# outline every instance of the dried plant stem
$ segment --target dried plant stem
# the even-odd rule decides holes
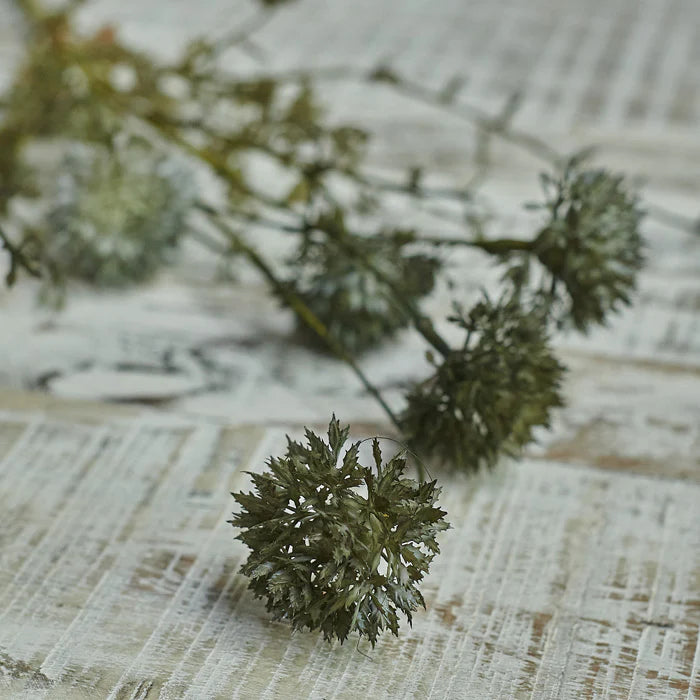
[[[206,204],[199,203],[198,207],[227,240],[232,251],[244,255],[248,260],[263,276],[274,290],[305,325],[319,337],[334,354],[351,368],[367,391],[375,398],[396,428],[402,430],[398,418],[386,402],[378,388],[370,381],[353,357],[329,331],[325,325],[303,300],[303,299],[278,277],[271,265],[257,249],[247,242],[232,228],[218,211]],[[200,241],[205,242],[201,236]]]
[[[36,278],[41,276],[40,272],[32,261],[26,257],[20,247],[14,244],[7,234],[0,227],[0,249],[3,248],[9,253],[10,259],[10,268],[6,276],[8,284],[11,284],[17,272],[18,267],[23,268],[27,273]]]
[[[533,240],[510,239],[467,239],[421,236],[414,239],[418,242],[426,243],[438,246],[455,247],[462,246],[480,249],[484,252],[495,255],[501,255],[506,253],[519,251],[524,252],[531,252],[534,244]]]

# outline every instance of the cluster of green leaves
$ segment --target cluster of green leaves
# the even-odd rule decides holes
[[[549,345],[546,318],[537,307],[525,309],[515,295],[495,303],[486,297],[465,314],[458,308],[451,320],[465,330],[466,337],[462,348],[452,350],[439,362],[434,361],[435,371],[428,379],[414,387],[407,395],[407,406],[399,418],[407,440],[419,453],[433,455],[449,467],[470,471],[482,466],[493,466],[502,454],[515,456],[532,439],[534,427],[549,425],[551,411],[563,403],[560,391],[564,368],[555,357]]]
[[[374,467],[363,466],[359,461],[360,442],[345,448],[349,431],[334,416],[329,425],[327,443],[307,428],[307,446],[289,439],[286,456],[270,459],[267,473],[250,473],[256,492],[232,494],[242,509],[233,515],[232,524],[242,530],[238,536],[251,550],[242,572],[251,578],[249,588],[265,602],[274,619],[289,619],[294,629],[320,630],[327,640],[338,639],[341,643],[354,631],[374,644],[383,629],[398,635],[400,612],[411,622],[413,611],[425,604],[418,586],[439,550],[436,535],[447,528],[444,511],[435,505],[440,490],[434,481],[418,483],[403,476],[406,464],[400,453],[384,465],[378,441],[373,441]]]
[[[302,80],[288,84],[273,78],[232,79],[221,75],[217,67],[218,45],[211,41],[193,41],[180,61],[164,65],[124,46],[110,26],[84,38],[75,32],[69,11],[35,15],[34,3],[16,0],[30,14],[32,42],[0,109],[0,218],[10,215],[12,226],[0,226],[0,242],[10,254],[12,269],[8,281],[13,282],[19,268],[38,275],[42,270],[49,285],[63,286],[73,276],[99,284],[131,279],[136,283],[148,277],[158,263],[170,258],[160,256],[161,243],[154,234],[146,234],[141,256],[129,256],[137,268],[145,257],[150,262],[132,275],[116,261],[110,274],[94,274],[96,248],[129,249],[146,229],[172,229],[173,209],[180,219],[186,204],[193,205],[194,167],[207,168],[219,177],[233,211],[249,221],[262,206],[291,211],[308,205],[316,182],[332,169],[351,169],[362,155],[367,135],[355,126],[325,124],[308,82]],[[252,154],[271,159],[297,177],[287,196],[277,200],[264,195],[245,171],[244,162]],[[167,191],[173,178],[159,175],[174,149],[192,161],[187,184],[185,168],[175,178],[186,195],[177,204]],[[35,210],[49,209],[52,215],[41,222],[27,222],[16,216],[10,204],[15,198],[36,199]],[[52,181],[66,175],[73,183],[74,202],[57,209],[45,201],[54,192]],[[73,214],[95,218],[95,236],[71,235],[69,245],[64,239],[66,219],[76,220]],[[28,157],[38,147],[65,150],[59,169],[50,173],[51,164]],[[125,204],[129,213],[150,204],[151,214],[126,215],[115,225],[117,201]],[[109,192],[108,180],[114,187],[114,206],[97,192]],[[140,147],[127,153],[118,145],[139,140]],[[72,157],[77,141],[83,152],[93,150],[84,159]],[[97,172],[85,176],[85,161],[92,161]],[[123,246],[115,238],[117,228],[123,236]],[[109,158],[119,162],[110,167],[103,165]],[[176,245],[182,237],[165,236]],[[61,242],[52,241],[59,227]],[[112,212],[96,213],[103,206]],[[79,256],[86,264],[74,265]]]
[[[401,308],[405,302],[415,303],[432,291],[441,261],[434,255],[406,252],[415,238],[415,232],[398,230],[363,237],[346,230],[342,210],[335,210],[317,218],[307,235],[303,237],[293,263],[295,273],[292,286],[331,333],[352,353],[358,353],[375,347],[411,322]],[[302,323],[298,323],[299,329],[313,344],[323,347],[319,338]],[[356,252],[354,256],[346,252],[347,246]]]

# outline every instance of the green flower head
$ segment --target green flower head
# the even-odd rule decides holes
[[[144,147],[128,146],[111,153],[79,148],[67,158],[57,183],[57,191],[47,217],[45,255],[48,266],[64,275],[100,286],[117,287],[146,280],[170,258],[185,229],[185,221],[194,193],[193,184],[184,169],[169,158],[155,153]]]
[[[327,443],[307,429],[307,446],[290,440],[285,457],[269,459],[269,472],[251,475],[256,491],[232,494],[241,507],[230,522],[242,530],[238,536],[251,550],[242,572],[251,578],[249,587],[257,597],[266,598],[267,608],[275,619],[289,619],[294,629],[320,630],[327,641],[336,638],[342,642],[354,631],[374,645],[383,629],[398,635],[400,611],[411,621],[412,612],[425,604],[418,586],[439,548],[435,536],[448,527],[444,519],[446,513],[435,505],[439,490],[434,481],[419,483],[404,477],[405,461],[400,454],[384,465],[377,440],[373,442],[374,468],[359,464],[359,442],[344,450],[349,431],[333,418],[329,426]]]
[[[544,288],[555,308],[554,318],[562,325],[570,323],[579,330],[586,331],[591,324],[603,324],[608,314],[619,310],[621,305],[629,305],[638,272],[644,261],[639,226],[643,215],[636,198],[628,193],[622,176],[613,175],[604,170],[579,171],[571,166],[558,181],[543,177],[548,197],[545,207],[549,213],[549,220],[535,240],[532,251],[549,275]]]
[[[334,239],[322,236],[306,239],[295,262],[299,274],[294,284],[296,291],[337,340],[351,353],[359,353],[374,347],[408,325],[409,320],[396,301],[397,294],[405,302],[414,304],[432,291],[440,264],[438,258],[420,253],[410,253],[406,250],[414,237],[411,231],[396,231],[372,236],[361,236],[344,233],[345,240],[351,240],[353,247],[361,252],[361,258],[348,255]],[[318,342],[317,338],[308,334],[309,341]],[[306,333],[306,328],[299,325],[300,332]]]

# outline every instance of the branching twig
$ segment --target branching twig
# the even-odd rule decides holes
[[[9,287],[13,284],[16,278],[18,268],[22,268],[30,275],[37,278],[41,276],[40,270],[33,261],[26,256],[20,247],[13,243],[1,227],[0,229],[0,247],[5,249],[9,253],[10,259],[10,268],[6,276],[6,281]]]

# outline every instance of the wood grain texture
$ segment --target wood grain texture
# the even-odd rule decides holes
[[[36,309],[36,290],[26,281],[0,297],[0,699],[301,699],[603,698],[692,700],[700,695],[700,240],[649,219],[644,223],[648,259],[633,307],[587,337],[559,336],[556,343],[570,371],[565,388],[568,405],[523,461],[471,480],[439,473],[453,529],[441,536],[442,549],[423,588],[428,608],[397,638],[384,636],[376,648],[328,645],[314,634],[292,634],[285,623],[272,623],[237,570],[247,554],[226,522],[234,505],[228,491],[246,487],[245,469],[258,470],[304,422],[321,429],[334,409],[362,436],[386,431],[381,414],[347,370],[289,343],[291,321],[255,278],[242,273],[238,285],[212,283],[215,260],[189,249],[180,264],[146,288],[113,295],[77,291],[62,315]],[[487,2],[404,0],[298,0],[282,10],[254,39],[267,55],[264,69],[386,62],[422,84],[440,89],[456,74],[468,79],[458,99],[496,113],[515,90],[525,95],[514,125],[543,135],[564,150],[598,143],[600,164],[644,175],[650,202],[697,217],[700,98],[700,15],[697,0],[514,0]],[[453,185],[469,178],[475,140],[469,125],[384,90],[343,83],[319,87],[333,119],[365,123],[375,136],[369,162],[384,169],[423,164]],[[93,0],[82,8],[81,25],[89,31],[114,22],[128,43],[172,57],[194,34],[225,31],[248,19],[248,0],[152,0]],[[497,206],[495,232],[531,230],[521,202],[539,198],[536,174],[543,165],[503,144],[494,144],[494,177],[483,192]],[[363,361],[392,402],[400,402],[402,384],[421,375],[422,341],[405,335]],[[466,302],[499,276],[476,251],[454,251],[449,260],[456,282],[452,295],[438,289],[426,308],[443,319],[453,295]],[[0,0],[0,85],[7,85],[20,54],[21,33],[10,0]],[[420,207],[396,210],[395,219],[440,234],[450,229]],[[261,70],[249,55],[233,51],[235,71]],[[138,407],[98,403],[99,399],[140,402]]]
[[[284,430],[225,426],[147,412],[135,416],[105,407],[98,415],[94,408],[64,402],[68,420],[42,408],[40,399],[0,393],[0,473],[0,697],[7,698],[423,698],[700,698],[700,483],[672,472],[663,479],[646,475],[631,467],[598,469],[534,457],[473,480],[443,474],[444,503],[454,528],[441,536],[442,551],[423,587],[428,607],[398,639],[384,635],[376,649],[355,649],[355,642],[330,646],[313,633],[292,634],[286,624],[269,622],[263,604],[247,592],[247,580],[237,572],[246,552],[226,522],[233,504],[228,492],[248,485],[243,469],[261,470],[265,458],[283,447]]]

